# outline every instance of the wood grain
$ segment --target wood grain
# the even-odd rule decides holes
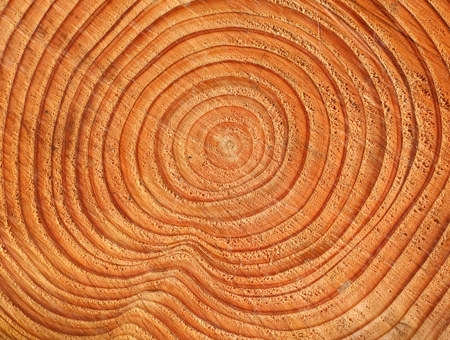
[[[450,199],[449,195],[450,139],[450,3],[446,0],[66,0],[0,0],[0,338],[68,339],[77,337],[130,339],[167,338],[362,339],[450,339]]]

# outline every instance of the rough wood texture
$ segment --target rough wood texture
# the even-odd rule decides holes
[[[450,2],[446,0],[159,0],[0,0],[0,242],[0,337],[61,339],[82,336],[97,338],[256,338],[384,339],[450,339],[450,227],[449,167],[450,159],[449,28]]]

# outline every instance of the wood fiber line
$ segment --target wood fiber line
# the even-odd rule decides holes
[[[439,0],[1,0],[0,13],[0,337],[8,339],[131,338],[157,338],[370,339],[447,339],[450,327],[450,203],[448,178],[450,171],[450,2]]]

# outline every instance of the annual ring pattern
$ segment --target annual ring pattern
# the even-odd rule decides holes
[[[450,338],[450,227],[449,169],[450,165],[450,30],[450,4],[444,0],[107,0],[9,0],[0,2],[0,184],[0,336],[7,338],[222,338],[395,339]]]

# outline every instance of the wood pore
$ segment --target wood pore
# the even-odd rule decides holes
[[[450,158],[450,1],[441,0],[0,0],[0,338],[11,339],[150,339],[237,339],[251,338],[266,339],[450,339],[450,192],[449,188]]]

